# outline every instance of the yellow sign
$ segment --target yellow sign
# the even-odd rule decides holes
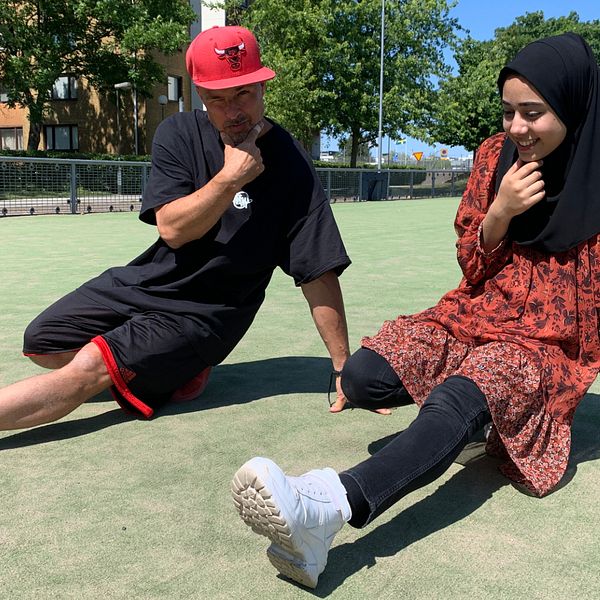
[[[413,157],[418,161],[420,161],[423,155],[423,152],[419,151],[420,152],[413,152]]]

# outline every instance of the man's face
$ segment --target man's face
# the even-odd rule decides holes
[[[262,119],[264,112],[264,103],[263,99],[265,86],[265,82],[218,90],[213,90],[197,87],[198,94],[206,108],[209,119],[218,130],[228,135],[236,145],[244,141],[252,128]]]

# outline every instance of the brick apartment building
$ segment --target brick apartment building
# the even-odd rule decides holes
[[[84,77],[76,78],[65,72],[54,84],[50,110],[44,121],[39,149],[45,149],[102,153],[129,154],[149,154],[155,129],[163,119],[176,112],[201,107],[201,103],[191,83],[185,67],[185,47],[169,57],[157,53],[154,58],[164,67],[165,80],[154,87],[151,98],[141,98],[126,82],[118,89],[103,93],[92,87]],[[0,149],[21,150],[27,144],[29,125],[26,109],[20,108],[11,109],[5,103],[6,97],[0,81]],[[190,39],[208,27],[225,24],[225,11],[203,7],[201,0],[191,0],[190,4],[199,17],[190,28]],[[135,130],[137,119],[137,137]]]

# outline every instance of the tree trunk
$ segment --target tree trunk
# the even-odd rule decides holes
[[[36,123],[30,122],[29,135],[28,134],[27,150],[38,150],[41,137],[42,125],[41,123]]]
[[[357,159],[360,141],[360,136],[358,132],[352,130],[351,135],[352,136],[351,143],[351,155],[350,168],[356,168],[357,164]]]
[[[45,94],[38,90],[35,96],[30,89],[25,96],[25,101],[22,106],[28,110],[28,117],[30,125],[27,146],[27,150],[38,150],[41,137],[42,125],[44,119],[45,105],[43,97],[50,98],[50,92],[48,89]]]

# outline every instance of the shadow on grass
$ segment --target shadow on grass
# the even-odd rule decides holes
[[[334,547],[330,552],[328,560],[329,568],[320,576],[318,589],[313,592],[317,597],[326,597],[354,573],[374,566],[378,558],[392,556],[414,543],[466,517],[481,507],[500,488],[511,483],[496,469],[500,461],[485,455],[483,451],[484,442],[476,438],[456,460],[466,467],[455,474],[430,495],[411,506],[389,521],[378,527],[368,526],[366,535],[353,542]],[[600,395],[588,393],[579,406],[574,419],[572,430],[572,446],[568,469],[557,489],[565,486],[574,476],[580,463],[600,459],[600,444],[598,434],[600,427]],[[369,444],[369,451],[372,455],[392,440],[395,434]]]
[[[578,465],[585,462],[595,460],[600,458],[600,395],[589,393],[584,398],[578,407],[574,419],[572,429],[572,438],[571,451],[568,468],[565,475],[556,489],[557,490],[568,484],[576,474]]]
[[[323,406],[326,407],[326,397],[331,369],[331,362],[329,358],[317,357],[292,356],[273,358],[250,362],[231,364],[223,364],[215,367],[211,373],[207,388],[198,399],[182,404],[170,403],[161,410],[158,416],[178,414],[237,404],[244,404],[265,398],[288,394],[317,393],[323,394]]]
[[[326,597],[356,571],[375,566],[378,558],[393,556],[410,545],[466,517],[484,504],[499,489],[508,482],[500,474],[490,467],[482,457],[457,473],[429,496],[419,501],[405,510],[389,521],[379,526],[375,524],[365,528],[368,533],[354,542],[335,546],[329,553],[328,562],[329,568],[320,576],[318,588],[313,593],[320,597]]]
[[[132,420],[132,416],[125,413],[119,408],[105,413],[86,418],[48,424],[0,438],[0,451],[73,438],[81,436]]]
[[[246,403],[273,396],[296,393],[322,393],[324,408],[331,367],[331,360],[319,357],[280,357],[251,362],[219,365],[213,369],[207,388],[199,398],[185,403],[170,403],[157,413],[154,420],[169,415],[186,414],[223,406]],[[0,450],[16,448],[59,440],[69,439],[101,430],[137,418],[119,409],[115,409],[99,415],[48,424],[0,438]],[[88,401],[94,403],[112,401],[111,394],[107,391]]]

